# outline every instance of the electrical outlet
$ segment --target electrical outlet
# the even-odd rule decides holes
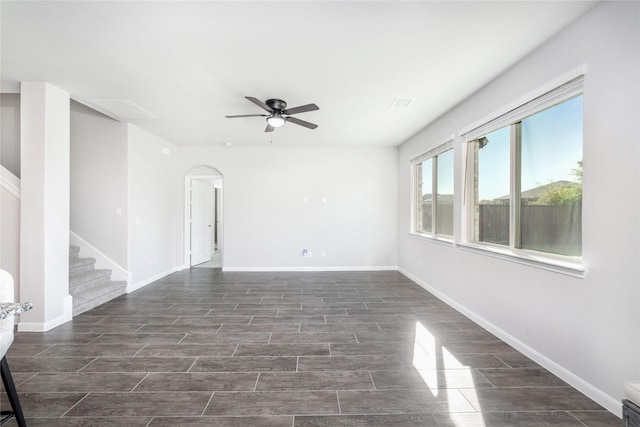
[[[326,257],[326,251],[322,251],[321,253],[321,257],[324,257],[322,258]]]
[[[308,251],[308,257],[311,258],[313,256],[311,251]]]

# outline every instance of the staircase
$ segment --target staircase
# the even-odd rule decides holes
[[[111,300],[125,293],[127,283],[123,281],[111,281],[111,270],[95,269],[95,258],[79,258],[80,247],[70,246],[69,259],[69,292],[73,297],[73,317]]]

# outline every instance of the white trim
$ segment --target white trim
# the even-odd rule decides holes
[[[411,237],[420,240],[439,244],[451,247],[455,247],[455,242],[451,236],[446,236],[442,235],[422,233],[412,231],[407,234]]]
[[[2,188],[6,190],[19,200],[21,196],[20,179],[3,166],[0,165],[0,184]]]
[[[45,332],[72,320],[73,314],[72,315],[73,305],[73,298],[71,295],[67,295],[64,299],[63,303],[64,305],[64,311],[63,315],[51,320],[47,322],[24,322],[20,321],[18,324],[18,332]]]
[[[413,165],[420,163],[424,160],[434,157],[452,148],[453,148],[453,143],[456,137],[455,134],[450,134],[450,135],[442,139],[434,145],[434,148],[427,151],[422,150],[420,153],[410,156],[410,163]]]
[[[219,185],[214,184],[214,188],[218,188],[221,190],[220,201],[220,217],[219,222],[221,226],[218,237],[218,248],[224,249],[224,177],[222,174],[213,174],[209,175],[185,175],[183,202],[184,200],[183,223],[183,261],[185,268],[190,268],[191,264],[190,249],[191,243],[190,220],[190,207],[191,199],[190,194],[191,180],[196,179],[207,180],[212,181],[221,180],[223,184]],[[224,251],[223,253],[223,264],[224,262]],[[214,212],[214,217],[217,215]]]
[[[128,271],[92,245],[70,230],[69,234],[70,238],[70,245],[81,247],[82,256],[96,259],[96,268],[103,269],[108,269],[112,271],[111,278],[112,281],[126,281],[128,286],[131,282],[131,272]]]
[[[458,136],[462,137],[474,130],[519,107],[556,89],[564,84],[587,74],[587,69],[586,64],[583,64],[552,80],[494,111],[483,118],[476,121],[464,127],[458,131]]]
[[[469,242],[467,243],[456,243],[456,246],[463,250],[482,255],[489,256],[507,261],[538,268],[579,278],[584,278],[587,273],[586,264],[563,259],[560,255],[556,259],[552,254],[542,253],[538,256],[527,251],[500,247],[496,245],[482,245]]]
[[[133,284],[129,282],[126,289],[126,293],[130,293],[142,288],[148,285],[169,275],[182,270],[182,267],[175,267],[171,269],[148,278]]]
[[[191,199],[190,194],[191,180],[191,176],[186,175],[184,182],[184,195],[183,200],[184,204],[183,219],[183,234],[184,238],[183,245],[183,261],[184,265],[190,266],[191,263],[190,258],[191,234],[190,229],[190,207]]]
[[[319,272],[354,271],[397,271],[399,266],[332,266],[330,267],[223,267],[223,272]]]
[[[617,400],[554,361],[498,327],[454,300],[437,290],[402,268],[397,270],[412,280],[442,301],[467,317],[522,353],[566,382],[620,418],[622,417],[622,412],[621,403]]]

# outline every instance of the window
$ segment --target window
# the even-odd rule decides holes
[[[583,137],[582,76],[466,134],[469,142],[468,154],[472,160],[468,166],[471,171],[468,189],[470,226],[469,241],[569,257],[580,257],[582,253],[582,143]]]
[[[450,141],[435,150],[426,153],[412,161],[414,181],[414,216],[413,231],[417,233],[453,237],[453,155],[452,142]]]

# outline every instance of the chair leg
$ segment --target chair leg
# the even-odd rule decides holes
[[[6,358],[4,356],[0,362],[0,375],[10,403],[13,411],[13,413],[19,427],[26,427],[26,425],[16,390],[9,368]]]

